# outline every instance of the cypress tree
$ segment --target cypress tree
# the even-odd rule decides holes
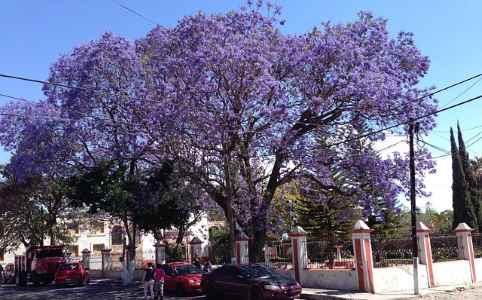
[[[464,222],[473,228],[477,226],[475,211],[471,200],[470,193],[464,170],[464,165],[460,153],[460,149],[465,150],[465,146],[463,143],[461,148],[458,148],[455,139],[452,128],[450,128],[451,151],[452,155],[452,161],[453,181],[452,185],[453,195],[453,208],[454,214],[453,225],[454,229],[459,223]],[[459,135],[459,143],[461,140],[461,135]],[[463,157],[465,158],[465,153],[464,152]]]
[[[468,185],[471,202],[474,212],[474,229],[482,227],[481,226],[482,217],[481,214],[480,195],[478,181],[475,175],[473,166],[470,160],[468,152],[467,152],[458,121],[457,123],[458,135],[459,149],[459,153],[465,175],[466,181]]]

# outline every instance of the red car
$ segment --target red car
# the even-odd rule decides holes
[[[202,269],[198,267],[188,263],[184,262],[174,262],[162,266],[166,274],[164,288],[169,291],[175,291],[177,295],[191,294],[195,293],[196,294],[202,293],[201,285],[201,281],[203,273]]]
[[[80,262],[71,262],[65,263],[60,265],[55,275],[55,283],[59,285],[62,284],[67,284],[71,283],[81,285],[86,285],[89,281],[89,275],[87,271],[84,267]]]

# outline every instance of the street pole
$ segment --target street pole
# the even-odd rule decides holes
[[[409,145],[410,149],[409,153],[410,159],[410,191],[411,209],[412,245],[413,269],[414,290],[414,294],[417,295],[419,294],[418,269],[418,249],[416,231],[416,197],[415,174],[414,147],[414,133],[416,125],[412,122],[409,126]]]

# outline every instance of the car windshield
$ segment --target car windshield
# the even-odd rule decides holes
[[[181,266],[176,266],[176,274],[179,275],[198,274],[199,274],[203,273],[202,269],[193,265],[179,265]]]
[[[60,266],[60,270],[73,270],[77,268],[78,268],[78,264],[72,263],[68,264],[63,264]]]
[[[63,251],[60,247],[59,249],[51,249],[38,251],[36,255],[37,257],[37,258],[56,257],[62,257],[64,256]]]
[[[272,276],[274,273],[270,270],[262,266],[258,265],[253,265],[249,266],[245,265],[246,266],[240,266],[240,274],[246,277],[251,278],[257,278],[261,277]]]

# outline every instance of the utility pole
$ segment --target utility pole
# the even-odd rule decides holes
[[[414,133],[418,124],[411,122],[409,125],[409,143],[410,151],[409,149],[410,163],[410,191],[411,209],[412,245],[413,269],[414,290],[414,294],[417,295],[419,294],[418,269],[418,249],[416,231],[416,197],[415,174],[414,147]]]

